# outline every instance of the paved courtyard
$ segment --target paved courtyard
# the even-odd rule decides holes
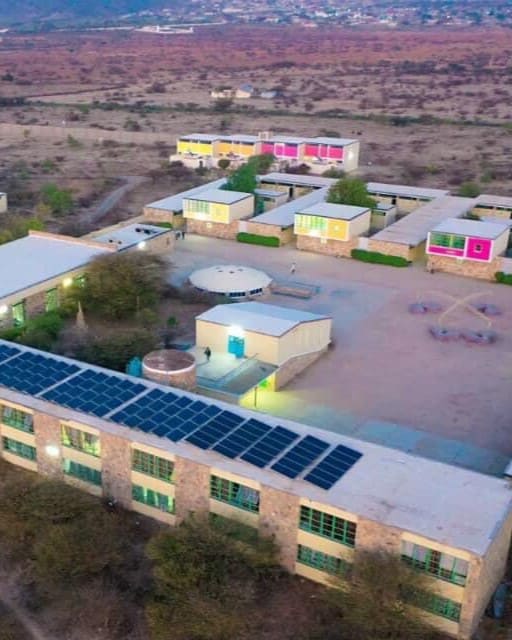
[[[333,348],[279,393],[258,392],[256,409],[404,450],[486,472],[500,474],[512,455],[512,329],[512,291],[509,287],[441,274],[430,275],[418,267],[399,269],[299,252],[290,247],[273,249],[187,235],[186,240],[178,242],[173,257],[172,281],[180,283],[196,268],[221,263],[243,264],[263,269],[274,278],[317,285],[320,291],[309,300],[273,295],[264,300],[272,303],[333,315]],[[503,314],[492,319],[492,328],[499,336],[494,345],[469,345],[463,342],[441,343],[431,338],[427,329],[439,321],[440,314],[414,315],[408,314],[408,305],[419,300],[435,301],[448,308],[453,300],[479,293],[475,301],[495,304]],[[459,308],[442,320],[444,324],[461,329],[485,329],[486,325],[469,311]],[[292,277],[288,271],[294,261],[298,267]]]

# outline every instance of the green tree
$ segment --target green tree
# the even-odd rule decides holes
[[[464,182],[460,187],[458,193],[459,196],[474,198],[480,195],[481,191],[480,187],[477,183],[468,181],[470,182]]]
[[[274,155],[269,153],[264,153],[253,156],[248,160],[247,164],[251,165],[254,169],[257,174],[264,174],[268,172],[276,159]]]
[[[70,212],[73,207],[73,200],[71,191],[67,189],[59,189],[54,183],[48,183],[41,188],[40,196],[41,202],[49,207],[51,213],[58,216],[64,215]]]
[[[327,202],[333,203],[364,207],[374,209],[377,205],[377,201],[369,195],[365,183],[358,178],[344,177],[330,187],[327,198]]]
[[[155,334],[145,329],[136,329],[116,332],[117,333],[98,336],[94,336],[77,345],[75,349],[75,356],[79,359],[89,363],[115,370],[124,371],[129,361],[135,356],[142,357],[156,348],[158,340]]]
[[[85,273],[85,281],[83,287],[72,287],[69,293],[69,297],[76,301],[80,300],[85,311],[89,310],[107,319],[122,319],[134,317],[137,312],[143,309],[155,309],[164,290],[167,269],[167,265],[162,258],[144,251],[134,251],[125,253],[117,253],[98,257],[89,264]]]
[[[218,167],[222,170],[226,170],[230,165],[230,159],[226,158],[220,158],[218,162]]]
[[[253,193],[257,187],[256,171],[253,165],[246,163],[241,166],[231,174],[223,188],[229,191],[235,191],[247,193]]]
[[[367,638],[373,640],[432,640],[439,637],[421,618],[421,614],[409,605],[413,603],[417,604],[429,596],[429,579],[423,574],[415,572],[403,563],[398,555],[382,551],[358,551],[351,572],[347,578],[333,578],[334,589],[327,592],[326,596],[341,616],[343,629],[340,638]]]

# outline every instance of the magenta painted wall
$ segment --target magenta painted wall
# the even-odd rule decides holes
[[[306,144],[305,149],[305,155],[311,157],[317,157],[318,155],[318,144]]]
[[[492,240],[490,239],[468,238],[466,245],[466,257],[475,260],[488,261],[491,259],[492,251]]]
[[[274,144],[270,142],[263,142],[262,149],[262,153],[268,153],[273,154],[274,152]]]
[[[431,246],[430,243],[427,249],[427,254],[438,255],[442,255],[456,257],[460,257],[460,258],[464,257],[464,250],[462,249],[446,248],[448,247]]]
[[[342,160],[343,158],[343,148],[341,147],[330,147],[329,150],[329,158],[338,160]]]
[[[284,147],[284,156],[288,158],[297,158],[298,156],[298,145],[293,145],[285,144]]]

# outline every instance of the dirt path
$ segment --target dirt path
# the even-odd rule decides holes
[[[0,584],[0,601],[5,608],[15,616],[17,621],[23,628],[28,636],[33,640],[56,640],[55,637],[48,636],[32,619],[21,606],[16,603],[10,596],[8,586]]]
[[[99,221],[107,215],[113,209],[117,206],[126,195],[144,183],[149,181],[149,178],[142,176],[119,176],[124,183],[109,193],[94,207],[80,215],[80,221],[87,225],[91,225]]]

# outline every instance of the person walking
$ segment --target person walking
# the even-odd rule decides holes
[[[207,363],[210,361],[211,355],[212,354],[211,350],[209,346],[207,346],[204,351],[204,356],[205,354]]]
[[[186,229],[184,227],[181,231],[181,239],[184,240],[185,238],[186,233]]]
[[[293,262],[290,268],[290,275],[293,275],[295,273],[296,269],[296,264],[297,263]]]

